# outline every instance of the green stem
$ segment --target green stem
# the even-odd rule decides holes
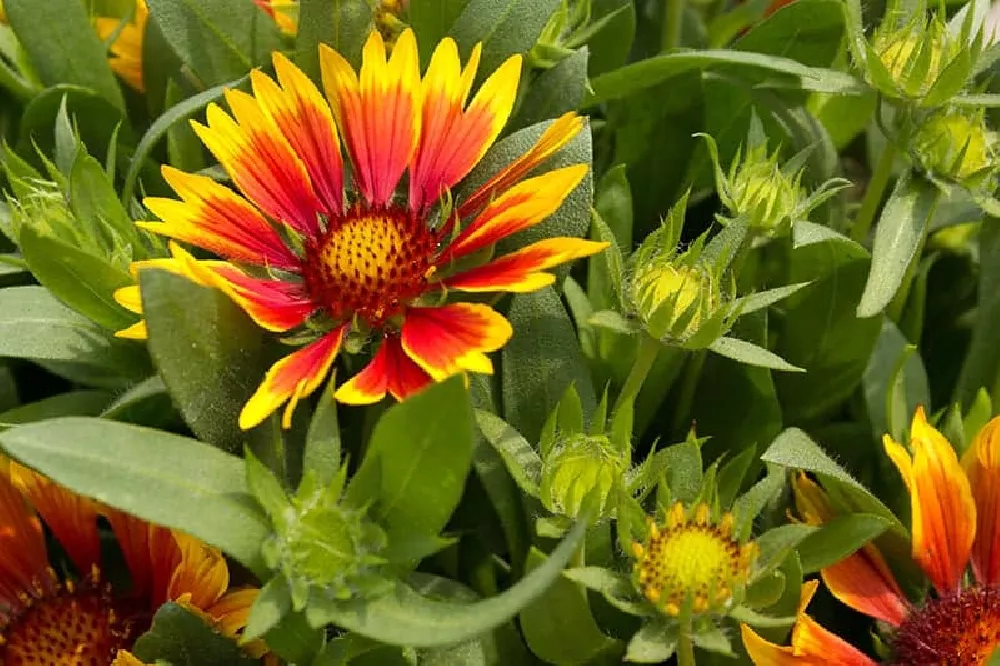
[[[661,52],[667,52],[672,51],[681,45],[685,0],[665,0],[666,4],[663,21],[662,30]]]
[[[647,334],[643,333],[633,366],[619,395],[613,407],[612,414],[616,413],[624,404],[633,404],[662,346],[660,342]]]
[[[870,230],[892,174],[892,169],[898,151],[890,139],[886,145],[871,177],[861,206],[855,218],[850,235],[851,239],[859,243],[864,243]]]
[[[694,653],[694,649],[691,637],[692,629],[690,621],[682,625],[678,641],[677,653],[677,666],[695,666],[696,663]]]

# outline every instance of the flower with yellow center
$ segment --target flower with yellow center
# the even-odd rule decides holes
[[[95,28],[101,40],[107,40],[118,33],[109,47],[110,52],[109,63],[113,71],[132,88],[141,93],[145,91],[142,60],[143,43],[148,15],[146,0],[136,0],[134,14],[130,21],[121,26],[122,21],[118,18],[100,17],[95,20]]]
[[[667,615],[677,616],[688,608],[695,614],[724,611],[733,605],[742,591],[757,553],[754,542],[741,543],[733,539],[733,515],[727,512],[716,522],[711,519],[711,511],[707,504],[698,505],[690,517],[681,502],[668,509],[664,526],[650,520],[645,543],[634,542],[631,549],[634,557],[633,577],[637,590],[650,602]]]
[[[206,619],[217,630],[235,640],[244,626],[257,589],[229,591],[229,570],[220,552],[186,535],[148,523],[90,501],[17,464],[5,461],[0,476],[0,663],[11,665],[55,664],[81,666],[89,664],[130,664],[128,652],[136,638],[148,629],[154,612],[167,601],[176,601]],[[122,591],[103,580],[100,567],[101,555],[98,515],[108,519],[129,570],[130,586]],[[59,576],[50,560],[41,519],[60,546],[78,575]],[[263,649],[253,651],[259,657]]]
[[[884,437],[885,449],[906,483],[911,499],[912,529],[912,555],[936,591],[921,606],[914,605],[905,597],[879,551],[871,544],[820,573],[834,597],[852,608],[891,626],[889,664],[947,664],[951,666],[979,666],[1000,646],[1000,526],[997,509],[1000,504],[1000,419],[992,419],[977,435],[961,462],[949,442],[927,422],[923,409],[919,407],[913,419],[908,447]],[[846,666],[868,666],[878,663],[815,623],[801,611],[789,646],[778,646],[761,638],[748,627],[742,628],[745,647],[755,664],[769,666],[804,664],[842,664]],[[808,523],[819,524],[833,518],[833,510],[824,492],[816,484],[800,478],[796,492],[799,509]],[[965,572],[971,566],[974,583],[965,583]]]
[[[380,343],[370,363],[336,390],[336,399],[351,404],[374,403],[389,394],[400,400],[432,382],[463,372],[492,373],[489,353],[500,349],[513,334],[509,321],[485,303],[447,302],[449,293],[530,292],[554,283],[548,268],[601,251],[608,244],[575,238],[548,238],[476,266],[498,241],[533,227],[551,215],[588,174],[588,164],[576,164],[525,178],[582,130],[583,120],[571,112],[551,123],[536,144],[462,200],[453,202],[451,192],[494,143],[511,112],[518,86],[521,56],[512,56],[469,98],[482,48],[478,44],[462,69],[455,41],[446,38],[435,50],[421,79],[416,39],[411,29],[401,35],[388,59],[382,35],[373,31],[365,46],[359,76],[335,50],[321,46],[321,65],[326,97],[282,54],[273,55],[278,82],[256,70],[251,73],[253,95],[232,89],[225,94],[232,116],[213,104],[207,108],[207,125],[193,123],[197,133],[226,169],[239,193],[211,179],[165,167],[162,174],[181,199],[147,198],[144,203],[161,221],[140,223],[144,228],[215,253],[226,261],[198,261],[177,249],[173,261],[178,271],[226,293],[264,329],[276,332],[300,331],[313,340],[274,365],[238,417],[241,428],[252,428],[286,402],[283,424],[287,425],[297,401],[313,392],[328,374],[346,336],[370,338]],[[120,303],[138,310],[137,286],[119,293]],[[341,152],[341,137],[352,167],[346,168]]]

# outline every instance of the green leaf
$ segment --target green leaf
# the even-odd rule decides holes
[[[744,606],[738,606],[727,613],[730,618],[738,622],[748,624],[755,627],[780,628],[790,628],[796,621],[796,616],[775,617],[763,614]]]
[[[737,302],[738,312],[741,314],[748,314],[768,307],[773,304],[783,300],[810,284],[809,282],[800,282],[798,283],[754,293],[740,298]]]
[[[161,378],[155,375],[129,387],[126,391],[122,393],[99,414],[102,418],[166,429],[180,425],[181,421],[172,403]]]
[[[622,66],[626,61],[634,39],[636,30],[636,5],[630,0],[594,0],[591,5],[592,23],[603,22],[601,28],[586,41],[591,54],[589,60],[589,74],[591,78]]]
[[[630,639],[625,657],[626,662],[655,664],[669,660],[676,650],[678,637],[676,627],[667,625],[662,620],[654,620],[644,624]]]
[[[488,443],[483,436],[479,441],[474,453],[473,468],[500,522],[514,571],[523,571],[522,561],[527,548],[526,544],[530,542],[530,536],[522,500],[521,492],[509,473],[505,462],[495,448]]]
[[[630,64],[591,80],[592,93],[584,104],[589,107],[611,100],[626,97],[664,82],[689,71],[712,70],[752,75],[759,79],[768,76],[770,86],[842,94],[857,94],[863,90],[859,82],[851,76],[834,70],[810,67],[791,59],[763,54],[726,50],[699,50],[668,53]]]
[[[795,549],[804,539],[817,532],[818,527],[800,523],[793,523],[780,526],[767,531],[755,540],[759,553],[754,570],[754,578],[759,578],[767,575],[779,566],[791,551]]]
[[[108,176],[103,167],[94,157],[81,152],[75,155],[69,177],[69,203],[78,221],[95,230],[95,235],[102,240],[105,247],[121,252],[128,245],[130,250],[129,258],[142,259],[144,251],[136,228],[124,207],[120,204],[112,181]]]
[[[467,57],[477,42],[482,42],[483,46],[479,75],[479,80],[495,70],[511,55],[525,53],[536,43],[548,19],[559,4],[559,0],[469,0],[448,33],[454,37],[463,55]]]
[[[245,457],[247,484],[256,501],[271,518],[273,522],[283,521],[287,511],[291,506],[284,488],[271,471],[261,463],[251,451],[246,450]]]
[[[229,0],[147,0],[150,14],[175,52],[193,71],[205,85],[211,86],[243,76],[252,66],[267,63],[269,54],[280,47],[280,35],[276,24],[251,2],[233,2]]]
[[[291,599],[287,581],[284,576],[279,575],[272,578],[262,587],[251,608],[243,635],[244,640],[253,640],[262,636],[278,625],[282,618],[291,612]]]
[[[409,0],[407,7],[407,23],[414,29],[421,47],[421,61],[425,65],[429,62],[432,48],[448,35],[451,28],[455,21],[462,12],[468,0]]]
[[[34,286],[21,287],[11,287],[0,290],[0,356],[46,361],[66,362],[118,375],[124,378],[139,379],[148,368],[135,344],[115,339],[86,319],[61,304],[45,288]]]
[[[577,109],[583,100],[587,85],[587,70],[588,52],[585,47],[559,62],[556,66],[544,71],[533,80],[527,93],[521,103],[517,114],[511,125],[512,129],[526,127],[548,119],[556,118],[567,112]]]
[[[136,640],[131,652],[145,663],[158,663],[162,660],[174,666],[250,666],[258,662],[243,655],[235,641],[217,633],[202,619],[177,603],[167,601],[154,615],[150,629]]]
[[[238,428],[238,414],[255,389],[262,375],[265,361],[263,332],[222,292],[197,285],[183,277],[159,270],[143,270],[140,275],[143,310],[149,334],[148,344],[151,355],[169,391],[186,422],[200,439],[230,451],[240,451],[247,435]]]
[[[631,581],[627,576],[601,567],[591,566],[567,569],[563,573],[565,577],[591,590],[598,592],[614,607],[626,613],[638,616],[648,616],[655,613],[649,603],[644,600],[639,600]]]
[[[743,340],[727,337],[722,337],[714,341],[708,348],[715,353],[748,365],[791,372],[804,372],[804,370],[789,363],[780,357],[764,348]]]
[[[318,482],[322,485],[327,485],[336,475],[341,465],[341,435],[337,410],[337,403],[333,397],[335,389],[335,378],[331,378],[321,396],[309,426],[306,438],[303,460],[303,470],[317,475]]]
[[[998,384],[1000,377],[1000,345],[996,344],[996,333],[1000,328],[1000,225],[991,219],[982,225],[979,235],[979,249],[980,259],[977,314],[973,325],[972,334],[953,396],[953,400],[960,403],[963,408],[970,407],[979,389],[984,389],[999,397]]]
[[[503,394],[504,418],[529,441],[537,441],[543,425],[569,386],[575,386],[585,414],[593,413],[597,403],[585,360],[582,356],[576,334],[561,301],[551,287],[532,293],[515,295],[508,313],[508,317],[515,331],[513,339],[503,348],[501,377]]]
[[[372,4],[366,0],[300,0],[299,9],[296,62],[316,82],[320,82],[319,43],[326,43],[346,58],[356,69],[360,67],[362,49],[371,29],[373,19]]]
[[[538,453],[518,431],[497,416],[482,410],[475,410],[475,418],[480,432],[500,456],[512,478],[519,488],[527,494],[537,497],[541,480],[542,461]]]
[[[367,499],[375,500],[372,515],[386,526],[390,542],[405,536],[437,536],[448,521],[461,498],[476,442],[471,404],[461,378],[457,376],[430,387],[418,394],[389,408],[375,426],[364,460],[351,483],[364,487],[377,477],[377,494]]]
[[[195,440],[151,429],[99,419],[68,417],[19,426],[0,434],[0,445],[12,456],[68,488],[148,521],[183,531],[220,548],[255,571],[261,571],[259,548],[269,531],[269,523],[247,490],[243,461]]]
[[[519,616],[519,622],[529,647],[535,655],[546,662],[559,665],[586,663],[600,653],[614,648],[618,642],[604,635],[592,615],[584,589],[564,578],[559,578],[537,599],[522,610]],[[526,562],[526,570],[531,571],[545,563],[547,556],[533,547],[529,552]]]
[[[311,602],[306,615],[314,627],[331,623],[349,631],[389,644],[416,647],[433,647],[461,642],[489,631],[507,622],[544,592],[558,578],[579,544],[586,530],[587,519],[578,522],[544,563],[501,594],[472,603],[460,603],[431,600],[418,594],[402,583],[397,583],[395,591],[369,601],[336,602],[329,599],[318,599]]]
[[[930,393],[927,375],[915,346],[911,345],[891,321],[885,320],[882,325],[882,331],[872,355],[863,380],[864,393],[874,438],[879,441],[886,432],[899,440],[908,429],[910,419],[918,405],[930,409]]]
[[[0,414],[0,429],[7,429],[18,424],[29,423],[64,416],[97,416],[108,404],[114,395],[109,392],[100,390],[77,390],[60,394],[25,404],[19,405]]]
[[[895,296],[902,283],[908,267],[918,253],[941,192],[936,186],[917,176],[900,178],[880,216],[873,243],[872,264],[865,290],[857,307],[857,316],[862,317],[871,317],[882,311]]]
[[[885,517],[870,514],[856,513],[839,516],[820,526],[817,531],[803,539],[798,546],[798,550],[804,574],[813,573],[838,562],[852,554],[864,545],[879,536],[891,525]]]
[[[40,233],[32,225],[24,225],[19,236],[19,245],[24,257],[36,279],[63,303],[111,332],[122,329],[135,322],[136,316],[121,307],[112,297],[115,290],[134,283],[129,275],[107,261],[68,243]]]
[[[78,85],[94,91],[118,109],[125,109],[122,93],[106,59],[104,46],[92,27],[84,7],[78,0],[8,0],[3,4],[7,18],[17,37],[21,47],[26,51],[33,67],[46,87],[62,83]]]
[[[122,192],[121,201],[128,203],[133,197],[138,178],[143,165],[158,143],[175,124],[183,121],[200,111],[208,104],[221,98],[226,89],[239,87],[248,77],[242,76],[239,78],[203,91],[172,106],[156,119],[142,137],[129,164]]]

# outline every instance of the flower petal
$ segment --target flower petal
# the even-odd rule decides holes
[[[501,348],[512,336],[512,328],[506,319],[486,304],[456,303],[441,307],[415,308],[407,310],[401,332],[401,344],[407,355],[435,381],[440,381],[454,374],[464,371],[492,374],[492,364],[485,354]]]
[[[485,210],[465,229],[455,239],[443,252],[438,262],[439,267],[453,259],[461,257],[481,249],[513,234],[536,225],[556,211],[565,199],[583,179],[590,167],[585,164],[579,164],[547,172],[540,176],[524,181],[513,187],[487,206]]]
[[[112,70],[133,89],[141,93],[145,92],[142,58],[145,28],[148,17],[148,9],[145,0],[137,0],[135,4],[135,13],[131,20],[122,27],[121,19],[102,17],[95,19],[95,29],[100,39],[105,42],[113,35],[118,34],[108,48],[110,52],[109,63]]]
[[[151,556],[151,525],[145,521],[107,506],[101,505],[98,510],[109,522],[128,569],[130,582],[130,590],[133,595],[141,597],[152,594],[154,580]]]
[[[364,46],[360,76],[356,76],[348,62],[332,49],[322,45],[320,55],[323,82],[326,93],[342,131],[350,154],[358,187],[368,203],[373,206],[381,206],[389,201],[417,145],[420,125],[420,84],[419,59],[415,34],[408,28],[400,35],[387,62],[384,41],[378,31],[373,31]]]
[[[479,61],[481,46],[477,45],[464,72],[460,71],[457,47],[453,40],[445,39],[436,49],[423,81],[423,120],[419,147],[411,164],[410,185],[410,206],[416,211],[432,203],[468,173],[494,142],[509,118],[516,97],[522,61],[520,54],[512,56],[486,80],[467,109],[462,110]]]
[[[163,176],[182,200],[150,197],[144,200],[144,205],[160,218],[161,222],[138,222],[139,226],[161,235],[205,249],[226,259],[287,270],[297,270],[301,262],[262,215],[244,199],[231,190],[207,177],[183,172],[165,165],[162,169]]]
[[[800,603],[796,623],[792,631],[791,646],[783,647],[766,641],[745,624],[740,626],[744,645],[751,660],[757,666],[875,666],[877,663],[840,638],[821,626],[805,613],[805,609],[817,589],[818,581],[814,580],[802,583]]]
[[[260,386],[244,407],[239,417],[239,426],[245,430],[252,428],[260,423],[283,403],[289,401],[283,415],[282,427],[290,427],[291,417],[298,400],[316,390],[328,373],[339,351],[346,326],[340,326],[317,340],[288,355],[269,369]]]
[[[382,399],[387,392],[400,401],[431,383],[431,377],[405,353],[397,336],[387,336],[368,365],[348,381],[339,387],[335,394],[335,399],[346,404],[372,404]]]
[[[912,528],[912,555],[941,595],[952,594],[959,589],[962,575],[968,563],[976,528],[976,510],[969,482],[950,443],[927,422],[923,408],[919,406],[911,424],[910,443],[912,454],[886,434],[883,440],[886,451],[897,467],[908,488],[911,498]]]
[[[311,185],[305,166],[253,97],[240,91],[228,90],[225,96],[235,117],[231,117],[214,103],[209,105],[206,112],[208,126],[192,121],[192,125],[202,141],[216,157],[237,186],[250,201],[272,218],[309,237],[315,237],[319,231],[317,216],[324,208]]]
[[[258,70],[251,71],[251,79],[255,96],[264,112],[280,130],[303,163],[318,197],[323,202],[325,214],[340,214],[343,207],[343,165],[338,134],[329,106],[319,91],[309,78],[280,52],[275,52],[272,58],[280,85]]]
[[[36,510],[82,575],[87,575],[100,564],[100,545],[96,507],[92,501],[15,462],[10,462],[9,473],[11,482]]]
[[[542,271],[579,258],[589,256],[604,250],[610,243],[598,242],[575,238],[561,237],[542,240],[517,251],[494,260],[482,266],[459,273],[442,281],[449,288],[470,292],[499,291],[528,292],[540,289],[554,282],[554,276]]]
[[[222,597],[229,585],[229,574],[226,562],[221,552],[184,533],[173,531],[173,536],[180,554],[180,561],[172,573],[167,590],[167,598],[173,600],[186,596],[190,604],[203,611],[211,606]]]
[[[573,112],[565,114],[551,123],[531,149],[506,166],[480,187],[458,207],[458,216],[463,220],[479,211],[499,192],[505,191],[515,183],[564,147],[583,127],[584,120]]]
[[[40,524],[20,493],[14,486],[6,473],[0,473],[0,621],[7,620],[9,611],[4,606],[18,608],[23,603],[18,597],[25,592],[31,592],[36,582],[46,583],[51,582],[46,572],[49,565],[44,534]]]
[[[977,525],[971,556],[973,569],[980,584],[992,587],[1000,585],[1000,418],[994,418],[981,429],[962,459],[976,506]]]
[[[233,266],[223,262],[192,261],[191,270],[201,281],[222,291],[246,312],[260,326],[270,331],[283,332],[299,326],[317,309],[302,283],[272,279],[260,279],[249,276]]]

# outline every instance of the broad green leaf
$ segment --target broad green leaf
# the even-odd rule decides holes
[[[585,47],[559,62],[556,66],[542,72],[531,82],[530,87],[519,107],[518,113],[510,127],[514,129],[529,126],[539,122],[558,117],[579,107],[584,97],[587,84],[587,70],[588,52]]]
[[[649,602],[639,599],[632,583],[628,576],[601,567],[590,566],[566,569],[563,573],[565,577],[591,590],[598,592],[614,607],[626,613],[638,616],[647,616],[655,614],[655,610]]]
[[[898,439],[908,430],[910,419],[919,404],[930,410],[930,393],[927,375],[916,348],[910,344],[891,321],[885,320],[882,325],[882,331],[872,355],[864,376],[863,386],[873,437],[878,440],[887,433]]]
[[[863,90],[859,82],[851,76],[834,70],[809,67],[791,59],[763,54],[726,50],[700,50],[668,53],[630,64],[591,80],[592,94],[584,103],[589,107],[609,100],[623,98],[693,70],[719,70],[723,72],[745,73],[758,79],[767,78],[770,86],[842,94],[857,94]]]
[[[425,66],[429,61],[433,48],[448,34],[455,21],[462,12],[468,0],[409,0],[407,7],[407,22],[414,30],[417,36],[421,54],[421,61]]]
[[[880,216],[873,241],[872,264],[865,290],[857,307],[857,317],[871,317],[882,311],[896,295],[902,283],[908,267],[919,251],[940,194],[936,186],[917,176],[900,178]]]
[[[559,0],[469,0],[449,31],[458,44],[463,56],[467,56],[478,41],[483,44],[481,63],[479,69],[479,81],[495,70],[511,55],[525,53],[536,43],[548,19],[559,4]]]
[[[145,663],[164,662],[179,666],[251,666],[258,662],[242,654],[236,641],[219,634],[202,618],[173,601],[162,605],[153,617],[150,629],[136,640],[131,652]]]
[[[564,578],[559,578],[536,600],[521,611],[519,621],[527,643],[532,652],[547,663],[558,664],[579,664],[587,662],[598,654],[613,648],[618,643],[604,634],[592,615],[585,590],[576,584]],[[526,567],[528,572],[542,565],[546,559],[545,555],[533,547],[527,556]]]
[[[373,4],[367,0],[301,0],[298,9],[299,13],[296,62],[315,82],[320,83],[319,53],[318,47],[321,42],[327,44],[343,55],[357,70],[360,66],[362,47],[372,27],[373,15]],[[418,32],[418,40],[423,38]]]
[[[817,527],[801,523],[791,523],[774,528],[766,532],[755,540],[759,554],[755,563],[754,572],[754,578],[763,577],[778,567],[785,559],[787,555],[801,543],[804,539],[817,532]]]
[[[252,2],[234,2],[230,0],[147,0],[151,18],[157,23],[165,38],[183,62],[193,70],[204,85],[211,86],[243,76],[252,66],[267,63],[269,54],[279,48],[280,36],[277,25]]]
[[[332,377],[326,388],[322,393],[308,429],[303,459],[303,473],[311,472],[317,475],[318,482],[322,485],[327,485],[335,476],[341,465],[341,434],[337,410],[337,403],[333,397],[335,381]]]
[[[438,535],[448,521],[461,498],[476,442],[471,404],[461,377],[454,377],[389,408],[375,426],[364,460],[351,485],[358,483],[363,487],[377,476],[377,494],[367,499],[375,500],[372,515],[385,525],[391,543],[395,538]]]
[[[596,33],[591,36],[586,42],[590,52],[588,67],[591,78],[620,67],[625,63],[634,40],[636,28],[636,5],[630,0],[593,0],[591,7],[592,23],[607,20]]]
[[[521,490],[531,496],[537,496],[541,475],[542,461],[538,453],[519,432],[497,416],[482,410],[475,410],[475,419],[481,433],[500,456],[512,478]]]
[[[515,295],[508,313],[508,317],[515,331],[513,339],[503,348],[501,377],[503,393],[504,419],[529,441],[537,441],[543,425],[569,386],[575,386],[586,414],[592,413],[597,403],[585,360],[582,356],[576,334],[561,301],[551,287],[536,292]]]
[[[74,84],[94,91],[118,109],[125,109],[121,91],[107,61],[103,44],[92,27],[83,4],[75,0],[6,0],[4,10],[22,48],[26,50],[33,67],[45,85]]]
[[[132,133],[122,110],[90,89],[71,84],[60,84],[43,90],[26,105],[19,124],[17,150],[23,156],[35,155],[36,149],[46,155],[53,155],[56,147],[55,125],[60,111],[65,101],[67,112],[88,152],[99,159],[105,159],[109,145],[117,131],[117,141],[122,149],[134,144]]]
[[[745,364],[766,368],[791,372],[804,372],[804,370],[789,363],[780,357],[764,348],[747,341],[729,337],[723,337],[718,339],[709,346],[710,350],[718,354]]]
[[[977,313],[972,331],[972,335],[952,399],[966,408],[970,407],[979,389],[985,389],[1000,397],[1000,345],[996,344],[996,333],[1000,328],[1000,225],[993,219],[985,221],[979,233],[979,247],[980,259]]]
[[[676,625],[671,626],[659,619],[646,622],[630,639],[625,657],[625,662],[638,663],[648,663],[657,664],[669,660],[675,653],[678,638]]]
[[[64,362],[128,378],[140,379],[149,365],[143,360],[141,352],[134,344],[115,339],[88,320],[62,305],[45,288],[34,286],[7,288],[0,290],[0,356],[45,361]]]
[[[247,435],[238,428],[238,415],[264,373],[265,359],[263,332],[228,297],[218,291],[199,286],[183,277],[158,270],[143,270],[140,277],[144,316],[147,322],[150,353],[181,414],[199,438],[230,451],[240,451]]]
[[[182,421],[173,404],[162,380],[157,374],[129,387],[99,414],[103,418],[170,430],[182,425]]]
[[[107,391],[86,389],[82,390],[71,391],[21,405],[0,413],[0,429],[5,430],[19,424],[28,423],[64,416],[98,416],[112,399],[114,395]]]
[[[837,517],[819,527],[817,531],[809,535],[799,543],[798,550],[804,574],[814,573],[843,559],[852,554],[860,548],[883,533],[890,526],[890,521],[881,516],[861,513],[854,513]]]
[[[139,142],[128,168],[122,192],[121,200],[127,204],[132,198],[143,164],[161,139],[165,136],[170,128],[176,124],[184,121],[201,110],[208,104],[221,98],[226,88],[236,88],[248,78],[244,76],[238,79],[219,85],[199,93],[170,107],[152,123]]]
[[[136,321],[136,317],[118,304],[112,296],[115,290],[134,283],[128,273],[110,264],[107,260],[96,256],[73,245],[40,233],[32,226],[24,225],[19,235],[19,245],[23,255],[36,279],[63,303],[106,329],[113,331],[125,328]]]
[[[523,558],[531,538],[522,501],[522,492],[512,478],[506,463],[494,447],[481,437],[474,452],[473,468],[498,518],[506,540],[512,566],[515,571],[521,571]]]
[[[505,623],[542,594],[559,576],[578,546],[585,532],[588,520],[579,521],[544,563],[499,595],[471,603],[460,603],[431,600],[418,594],[402,583],[397,583],[395,591],[368,601],[337,602],[326,599],[311,601],[306,615],[314,626],[331,623],[342,628],[388,644],[416,647],[433,647],[461,642],[491,630]]]
[[[282,618],[291,612],[291,599],[287,581],[284,576],[279,575],[273,577],[262,587],[251,608],[243,635],[244,639],[249,640],[259,638],[278,625]]]
[[[844,14],[840,0],[798,0],[757,23],[731,46],[734,50],[753,53],[765,53],[791,59],[810,67],[826,67],[831,65],[839,53],[844,34]]]
[[[0,434],[0,444],[10,455],[70,489],[151,522],[186,532],[221,549],[255,571],[261,571],[260,546],[269,533],[269,523],[247,489],[243,461],[195,440],[156,430],[99,419],[68,417],[19,426]]]

